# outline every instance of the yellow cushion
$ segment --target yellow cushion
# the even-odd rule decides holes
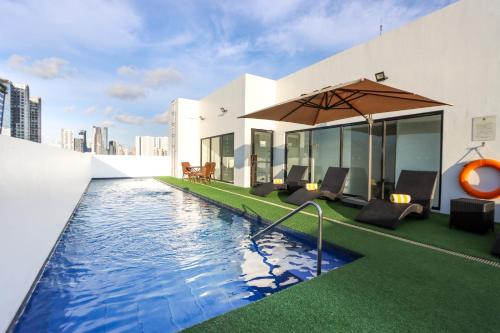
[[[391,202],[394,203],[410,203],[411,201],[411,196],[406,194],[391,194],[390,199]]]
[[[310,191],[317,190],[318,188],[318,184],[316,183],[307,183],[306,186],[306,190]]]
[[[284,183],[283,180],[284,179],[273,179],[273,184],[278,185],[280,185]]]

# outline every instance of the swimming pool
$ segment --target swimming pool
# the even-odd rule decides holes
[[[14,331],[19,332],[67,332],[100,331],[175,332],[255,301],[314,276],[316,268],[316,245],[278,230],[271,232],[257,241],[258,246],[248,238],[264,226],[233,212],[152,179],[129,179],[125,180],[93,180],[51,256]],[[323,252],[322,272],[337,268],[356,259],[355,255],[342,251]]]

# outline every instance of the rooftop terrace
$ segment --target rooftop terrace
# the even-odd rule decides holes
[[[340,331],[344,332],[375,331],[489,332],[498,330],[498,310],[500,306],[500,259],[489,255],[496,234],[477,235],[448,229],[448,216],[433,213],[428,220],[417,220],[407,219],[395,230],[387,230],[358,223],[353,220],[356,210],[339,204],[318,200],[325,213],[324,240],[362,254],[362,258],[340,269],[323,274],[319,277],[280,292],[257,302],[215,318],[189,329],[194,332],[245,331]],[[217,182],[208,185],[193,183],[170,177],[158,177],[162,181],[243,213],[269,221],[276,220],[294,208],[283,201],[285,194],[275,192],[265,199],[250,195],[248,189]],[[284,226],[315,236],[317,226],[312,211],[305,211],[286,222]]]

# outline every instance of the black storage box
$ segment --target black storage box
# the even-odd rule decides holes
[[[452,199],[450,207],[450,222],[449,226],[478,233],[485,233],[489,230],[494,231],[494,218],[495,202],[491,201],[465,198],[460,198],[458,199]]]

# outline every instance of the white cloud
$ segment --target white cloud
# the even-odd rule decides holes
[[[217,56],[222,57],[236,57],[243,54],[249,49],[251,45],[248,41],[243,41],[239,42],[233,43],[226,42],[222,43],[217,49]]]
[[[98,126],[102,127],[106,127],[110,128],[115,127],[115,126],[114,122],[113,122],[109,120],[103,120],[98,123]]]
[[[2,43],[2,48],[14,50],[43,47],[48,50],[63,49],[82,46],[101,51],[116,48],[129,47],[138,42],[137,32],[142,29],[142,22],[135,9],[127,2],[113,0],[109,1],[95,0],[67,0],[63,1],[51,0],[43,1],[28,0],[24,1],[1,1],[2,28],[0,32],[0,39]]]
[[[117,83],[110,86],[107,90],[108,95],[117,98],[125,100],[135,100],[146,97],[146,92],[144,88],[140,86],[136,85],[130,85],[121,83]]]
[[[48,79],[65,78],[69,76],[72,70],[69,66],[69,61],[64,59],[55,57],[45,58],[35,60],[30,63],[29,61],[29,57],[22,56],[17,54],[12,54],[8,60],[8,63],[11,68],[39,77],[43,79]]]
[[[145,119],[143,117],[130,115],[122,114],[114,116],[114,120],[115,120],[119,122],[134,125],[141,125],[143,124]]]
[[[90,107],[84,110],[83,113],[86,115],[90,115],[94,114],[97,110],[98,109],[94,106]]]
[[[103,112],[105,115],[109,115],[117,111],[113,108],[114,107],[108,106],[103,110]]]
[[[158,114],[153,118],[153,122],[159,124],[168,124],[170,121],[170,115],[168,110],[160,114]]]
[[[139,72],[135,67],[131,66],[122,66],[117,69],[117,73],[120,75],[129,76],[133,76],[138,74]]]
[[[271,2],[268,0],[241,1],[225,0],[220,3],[225,10],[253,18],[265,23],[272,22],[278,20],[286,20],[290,15],[301,7],[301,5],[307,5],[307,1],[299,0],[274,0]],[[317,4],[308,4],[313,6]]]
[[[65,108],[64,107],[64,112],[68,113],[72,113],[76,111],[76,108],[73,106],[69,106]]]
[[[172,68],[157,68],[153,69],[144,71],[144,84],[149,87],[154,88],[160,87],[168,84],[172,84],[180,82],[182,78],[180,73],[176,69]]]

